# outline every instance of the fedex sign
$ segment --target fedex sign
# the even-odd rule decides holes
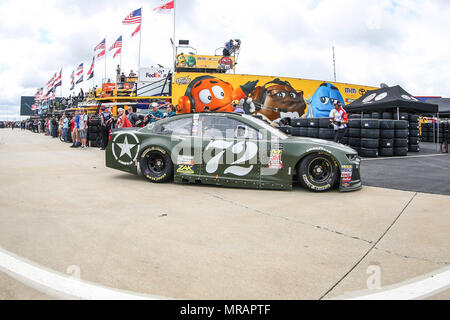
[[[140,68],[139,73],[139,82],[153,82],[163,80],[168,77],[170,70],[169,68]]]

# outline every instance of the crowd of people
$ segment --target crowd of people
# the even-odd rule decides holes
[[[99,147],[103,150],[106,148],[111,130],[116,128],[137,127],[143,127],[148,124],[164,118],[176,115],[175,108],[171,103],[160,106],[157,102],[153,102],[147,114],[140,113],[136,113],[132,106],[117,109],[117,114],[115,117],[109,108],[101,107],[99,115],[88,116],[84,108],[75,110],[73,116],[65,113],[59,116],[55,114],[44,117],[37,117],[22,121],[17,123],[17,127],[19,127],[23,130],[29,130],[38,133],[42,133],[53,138],[58,138],[64,142],[71,142],[71,148],[77,148],[86,149],[89,145],[89,127],[94,126],[98,128],[98,132],[101,138],[101,142]]]

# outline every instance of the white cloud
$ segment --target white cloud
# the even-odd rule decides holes
[[[414,95],[436,95],[449,96],[450,80],[444,70],[450,70],[450,44],[447,40],[450,33],[450,24],[446,21],[450,14],[450,2],[446,0],[423,1],[419,0],[371,0],[367,1],[347,0],[227,0],[177,0],[177,39],[189,39],[200,54],[212,54],[229,38],[240,38],[243,42],[237,71],[249,74],[262,74],[331,80],[333,75],[331,46],[336,47],[338,81],[374,85],[385,82],[391,85],[400,84]],[[63,68],[63,95],[69,95],[69,74],[83,61],[87,72],[94,54],[93,48],[106,36],[108,48],[121,33],[124,37],[122,64],[125,71],[137,68],[138,38],[129,39],[135,26],[122,26],[121,20],[134,9],[143,7],[143,26],[141,56],[141,65],[146,66],[158,64],[171,66],[172,52],[169,40],[173,33],[171,16],[154,14],[152,9],[159,0],[147,1],[99,0],[95,1],[57,0],[38,1],[6,0],[0,2],[0,40],[2,44],[0,59],[0,105],[18,105],[21,95],[33,95],[37,87],[43,86],[53,74]],[[113,78],[119,58],[112,60],[111,53],[107,58],[107,77]],[[100,83],[105,71],[104,58],[96,61],[96,82]],[[85,90],[92,82],[83,86]]]

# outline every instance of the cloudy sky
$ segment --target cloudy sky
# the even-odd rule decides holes
[[[400,84],[413,95],[434,95],[450,97],[450,22],[450,0],[442,0],[225,0],[176,0],[176,39],[188,39],[199,54],[212,54],[230,38],[242,39],[241,53],[237,68],[237,73],[285,76],[333,81],[332,46],[336,47],[337,81],[377,86],[382,82],[392,85]],[[172,62],[172,50],[170,39],[173,35],[173,15],[155,14],[152,9],[165,1],[157,0],[137,1],[131,0],[0,0],[0,41],[2,50],[0,56],[0,117],[17,114],[21,95],[32,95],[62,68],[63,86],[56,91],[57,95],[69,96],[70,74],[83,61],[86,73],[94,54],[93,48],[105,37],[107,49],[122,34],[123,38],[122,68],[128,73],[130,69],[136,70],[138,62],[139,36],[131,37],[136,25],[122,25],[123,18],[136,8],[143,7],[141,66],[163,65],[170,66]],[[83,84],[83,89],[99,84],[105,76],[105,60],[107,78],[113,78],[120,57],[112,58],[112,52],[107,51],[107,57],[96,60],[95,79]]]

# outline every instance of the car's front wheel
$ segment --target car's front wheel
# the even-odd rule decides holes
[[[301,184],[308,190],[315,192],[324,192],[333,188],[338,180],[338,167],[336,161],[326,154],[311,154],[304,158],[299,165],[298,172],[298,177]]]
[[[157,147],[150,147],[142,152],[140,159],[140,167],[141,171],[145,178],[153,182],[161,183],[169,181],[173,175],[173,163],[170,156],[168,152],[161,148]]]

